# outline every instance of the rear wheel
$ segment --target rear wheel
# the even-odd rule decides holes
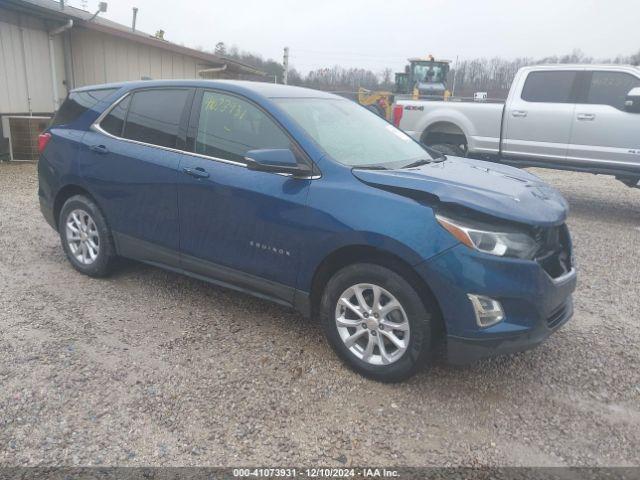
[[[328,282],[322,298],[320,311],[323,328],[330,344],[341,359],[354,370],[370,378],[385,382],[400,381],[410,376],[426,364],[431,348],[431,313],[412,286],[402,277],[390,269],[369,263],[361,263],[346,267],[336,273]]]
[[[465,151],[461,147],[457,145],[451,144],[446,144],[442,143],[444,144],[439,144],[429,145],[429,147],[442,153],[446,155],[456,156],[461,157],[465,157],[466,155]]]
[[[110,230],[103,215],[97,205],[88,197],[81,195],[75,195],[65,202],[60,212],[58,228],[62,245],[69,261],[75,269],[89,276],[100,277],[107,275],[110,271],[115,261],[116,253]]]

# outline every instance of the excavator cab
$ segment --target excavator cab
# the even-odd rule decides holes
[[[450,61],[446,60],[436,60],[430,55],[425,58],[411,58],[403,73],[396,73],[395,77],[396,89],[396,93],[403,94],[412,94],[415,98],[422,97],[442,99],[447,96],[447,78],[450,67]]]
[[[447,77],[449,70],[449,61],[443,60],[435,61],[432,56],[426,59],[409,59],[410,65],[410,76],[413,89],[418,89],[418,96],[436,97],[441,98],[445,97]]]

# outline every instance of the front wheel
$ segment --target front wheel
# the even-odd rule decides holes
[[[361,263],[346,267],[336,273],[328,282],[322,298],[320,310],[322,326],[329,343],[338,355],[349,367],[367,377],[384,382],[400,381],[409,377],[426,364],[431,348],[431,313],[411,285],[401,276],[389,269],[375,264]]]

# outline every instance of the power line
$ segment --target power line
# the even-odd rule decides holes
[[[310,58],[334,58],[338,57],[342,58],[358,60],[369,60],[392,61],[402,61],[406,60],[406,56],[372,56],[374,55],[367,56],[355,54],[356,55],[345,52],[339,53],[312,53],[300,52],[305,55],[295,55]]]
[[[336,55],[345,56],[362,57],[382,59],[393,59],[404,58],[407,54],[392,54],[386,55],[368,54],[355,52],[335,51],[324,51],[301,49],[295,49],[296,52],[308,53],[322,55]]]
[[[321,62],[310,61],[306,62],[289,61],[290,67],[305,68],[325,68],[329,66],[334,66],[336,65],[348,68],[398,68],[402,69],[401,62],[374,62],[358,63],[343,61],[329,62],[331,61]]]

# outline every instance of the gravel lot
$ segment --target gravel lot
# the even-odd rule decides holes
[[[366,380],[344,368],[324,341],[318,326],[293,312],[270,303],[141,264],[127,263],[108,279],[94,280],[79,274],[67,264],[56,233],[45,223],[38,209],[36,168],[33,164],[0,164],[0,465],[376,465],[381,466],[472,465],[640,465],[640,331],[638,305],[640,294],[640,190],[633,190],[608,177],[538,170],[539,174],[561,190],[571,204],[570,223],[579,269],[575,317],[537,350],[461,368],[438,365],[400,385],[385,385]]]

